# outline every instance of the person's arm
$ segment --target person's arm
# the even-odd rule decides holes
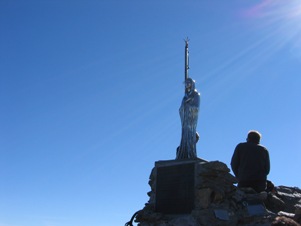
[[[237,147],[239,146],[236,146],[236,147],[233,154],[231,161],[231,167],[233,172],[236,177],[238,176],[239,159],[239,152]]]
[[[269,153],[267,149],[266,152],[266,175],[268,175],[270,171],[270,162]]]

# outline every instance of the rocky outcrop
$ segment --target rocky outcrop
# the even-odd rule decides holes
[[[137,213],[135,221],[141,226],[213,226],[260,225],[264,226],[271,225],[297,225],[301,223],[301,190],[298,188],[293,188],[282,186],[275,187],[268,192],[256,193],[252,188],[238,189],[235,185],[237,182],[235,177],[230,174],[230,170],[225,163],[217,161],[208,162],[203,160],[199,160],[195,162],[194,197],[194,204],[190,213],[176,214],[168,214],[156,211],[157,191],[158,187],[157,180],[158,166],[154,167],[151,173],[149,183],[151,190],[148,194],[149,199],[144,208]]]

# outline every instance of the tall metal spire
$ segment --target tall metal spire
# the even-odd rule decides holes
[[[184,82],[189,76],[188,74],[189,66],[189,55],[188,44],[189,40],[188,37],[184,40],[185,42],[185,78]]]

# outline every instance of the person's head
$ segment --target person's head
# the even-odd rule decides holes
[[[249,132],[247,137],[247,141],[250,142],[258,144],[260,143],[261,135],[258,131],[252,130],[250,131]]]

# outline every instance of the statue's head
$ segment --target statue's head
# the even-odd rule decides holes
[[[190,93],[191,91],[195,90],[195,81],[193,79],[189,78],[188,77],[185,81],[185,91],[186,93]]]

